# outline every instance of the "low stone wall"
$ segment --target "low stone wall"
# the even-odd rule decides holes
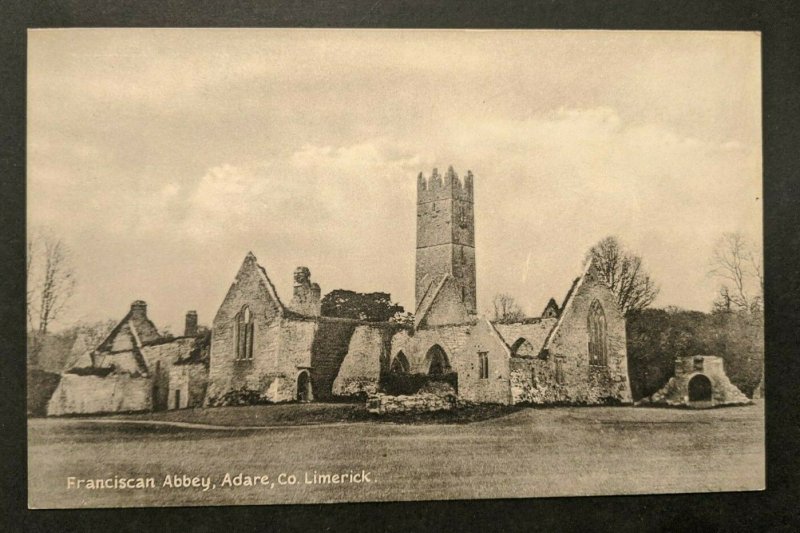
[[[48,416],[54,416],[70,414],[86,414],[137,411],[149,410],[152,406],[152,384],[150,378],[140,377],[132,377],[126,374],[111,374],[104,377],[89,375],[81,375],[65,373],[48,403],[47,412]]]
[[[368,396],[367,407],[369,412],[377,414],[417,413],[446,410],[450,410],[456,407],[458,403],[457,395],[452,387],[445,383],[434,382],[426,385],[417,393],[412,395],[391,395],[380,393]]]
[[[408,395],[392,396],[381,393],[376,394],[368,397],[367,404],[367,408],[370,413],[381,414],[408,413],[415,413],[448,410],[453,409],[456,405],[456,397],[443,397],[435,394],[427,393],[421,393],[413,395]]]

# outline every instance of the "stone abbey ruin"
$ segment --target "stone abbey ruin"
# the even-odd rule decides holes
[[[385,393],[384,382],[398,376],[424,376],[436,386],[423,386],[415,402],[427,394],[436,409],[443,395],[425,391],[450,390],[450,397],[464,403],[529,404],[631,404],[627,362],[625,320],[610,289],[600,279],[591,262],[574,281],[560,305],[551,299],[541,316],[502,324],[477,315],[473,175],[469,171],[462,180],[451,167],[445,174],[417,177],[417,227],[414,323],[364,321],[324,316],[320,314],[320,289],[305,266],[295,270],[292,300],[283,303],[263,266],[248,252],[213,320],[210,332],[198,332],[196,312],[188,313],[184,336],[163,339],[146,315],[146,304],[138,300],[106,339],[66,372],[48,404],[48,414],[154,410],[247,403],[326,400],[345,397],[367,398],[372,411],[385,413],[397,407],[398,397]]]

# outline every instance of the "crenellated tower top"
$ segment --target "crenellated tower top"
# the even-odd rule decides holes
[[[422,172],[420,172],[417,179],[418,185],[417,203],[422,203],[440,200],[454,199],[473,202],[473,176],[472,172],[468,170],[463,182],[454,170],[451,165],[444,176],[440,175],[437,168],[434,168],[430,177],[426,178]]]
[[[430,177],[426,178],[422,173],[418,174],[416,280],[416,302],[418,307],[426,293],[437,286],[445,276],[450,276],[456,284],[459,299],[468,314],[474,314],[476,309],[475,228],[472,172],[468,171],[462,182],[451,165],[443,177],[435,167]]]

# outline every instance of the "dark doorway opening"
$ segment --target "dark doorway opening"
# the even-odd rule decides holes
[[[710,380],[705,375],[699,374],[691,379],[688,384],[689,394],[689,402],[704,401],[711,401],[712,397],[712,385]]]
[[[298,375],[297,384],[297,400],[301,402],[309,402],[313,400],[312,386],[309,373],[304,370]]]
[[[410,365],[408,360],[404,353],[401,350],[395,357],[392,363],[391,368],[391,372],[395,373],[404,374],[409,373]]]
[[[426,360],[429,364],[428,369],[428,376],[441,376],[448,374],[452,371],[446,354],[442,348],[437,344],[432,346],[428,351],[426,355]]]

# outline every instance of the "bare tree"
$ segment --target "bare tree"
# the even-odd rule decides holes
[[[610,236],[603,239],[589,250],[586,260],[594,262],[595,267],[600,277],[611,289],[615,293],[619,309],[626,316],[633,312],[641,310],[651,305],[659,293],[659,289],[648,273],[643,269],[642,258],[624,249],[615,237]]]
[[[761,255],[749,241],[740,233],[724,233],[717,242],[712,253],[710,275],[717,277],[722,282],[718,299],[713,305],[716,310],[760,312],[763,306],[763,271],[761,259]]]
[[[58,318],[72,296],[75,285],[75,276],[69,250],[62,240],[49,233],[39,231],[36,236],[30,239],[27,244],[27,296],[29,328],[39,336],[46,335],[52,322]]]
[[[513,297],[507,294],[496,294],[492,300],[494,320],[498,322],[512,322],[520,320],[526,316]]]

